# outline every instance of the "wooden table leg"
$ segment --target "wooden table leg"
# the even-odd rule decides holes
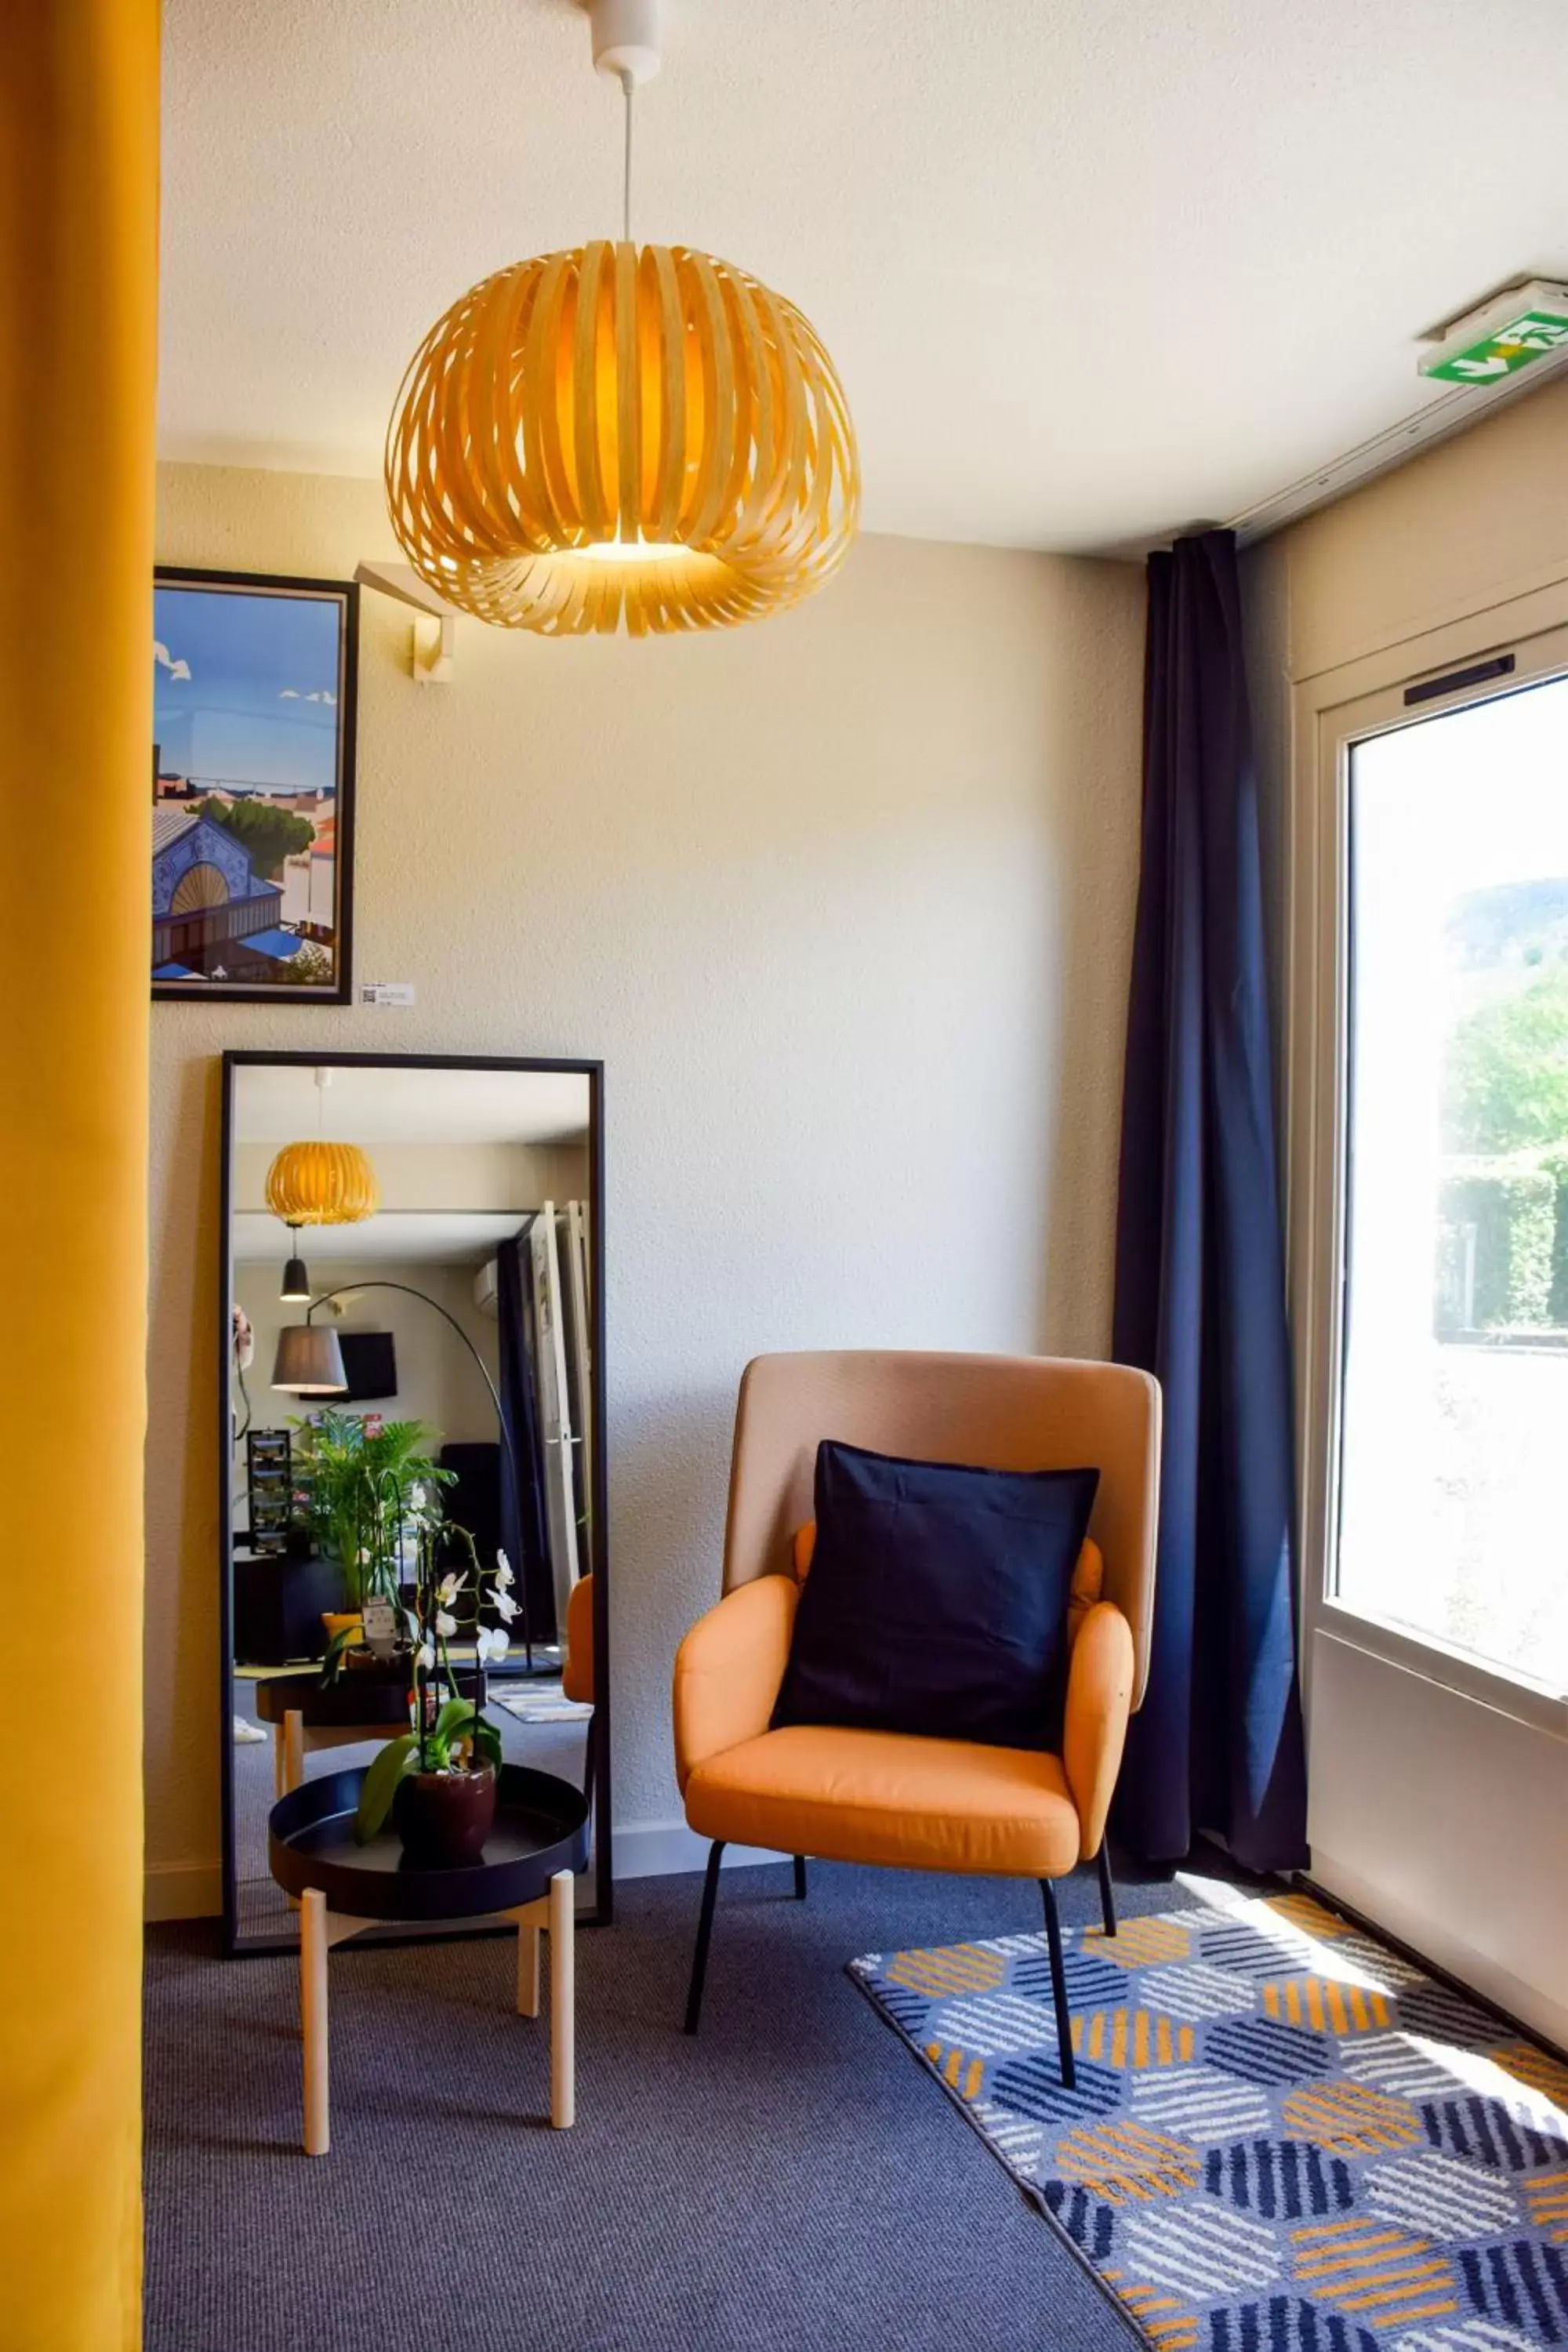
[[[556,2128],[571,2127],[575,2118],[574,2027],[574,1881],[572,1873],[563,1870],[551,1879],[549,1894],[550,1919],[552,2125]]]
[[[540,2013],[541,1977],[540,1931],[538,1926],[520,1921],[518,1927],[517,1968],[517,2014],[535,2020]]]
[[[283,1727],[282,1793],[289,1793],[302,1783],[303,1776],[304,1740],[302,1713],[299,1710],[286,1710]]]
[[[279,1744],[277,1767],[280,1781],[279,1795],[289,1793],[300,1786],[304,1777],[305,1734],[302,1711],[287,1709],[279,1734]],[[296,1910],[300,1908],[300,1899],[290,1894],[287,1898],[289,1908]]]
[[[329,1944],[326,1896],[320,1889],[310,1889],[301,1897],[300,1977],[301,2025],[303,2050],[303,2145],[308,2156],[324,2156],[330,2148],[329,2086],[329,2040],[327,1969]]]
[[[274,1772],[275,1801],[287,1793],[285,1782],[285,1752],[284,1727],[281,1723],[274,1724],[272,1737]]]

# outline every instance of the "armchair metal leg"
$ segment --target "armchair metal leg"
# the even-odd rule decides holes
[[[1065,1974],[1059,1920],[1053,1886],[1049,1880],[1040,1880],[1058,2040],[1060,2074],[1064,2087],[1070,2089],[1076,2086],[1076,2068],[1071,2039],[1071,2021]]]
[[[721,1857],[726,1841],[715,1841],[711,1843],[707,1864],[697,1938],[693,1958],[684,2029],[689,2036],[698,2032]]]
[[[805,1900],[807,1894],[806,1857],[797,1854],[793,1857],[794,1868],[794,1892],[795,1900]]]
[[[1110,1861],[1108,1838],[1103,1835],[1098,1856],[1098,1871],[1102,1906],[1104,1932],[1107,1937],[1114,1937],[1119,1932]]]

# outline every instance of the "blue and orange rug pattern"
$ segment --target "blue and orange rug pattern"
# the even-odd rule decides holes
[[[1044,1934],[858,1958],[849,1971],[1159,2352],[1527,2352],[1568,2345],[1568,2066],[1304,1895],[1287,1895],[1125,1920],[1114,1939],[1093,1928],[1064,1937],[1078,2084],[1062,2087]]]

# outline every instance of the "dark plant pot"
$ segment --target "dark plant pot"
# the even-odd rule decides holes
[[[412,1648],[405,1644],[387,1656],[381,1655],[363,1644],[348,1648],[342,1655],[342,1671],[356,1680],[408,1685],[411,1680]]]
[[[496,1773],[488,1763],[479,1769],[450,1773],[410,1773],[399,1783],[393,1809],[394,1822],[408,1861],[416,1867],[439,1869],[471,1865],[481,1861],[485,1841],[493,1824],[497,1798]]]

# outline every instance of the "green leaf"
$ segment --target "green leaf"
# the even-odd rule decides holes
[[[473,1738],[476,1750],[493,1765],[499,1776],[503,1761],[503,1751],[500,1735],[495,1727],[481,1719],[475,1727]]]
[[[357,1843],[365,1843],[374,1837],[386,1821],[400,1780],[417,1764],[418,1740],[411,1731],[387,1742],[378,1752],[366,1772],[355,1817],[354,1832]]]
[[[357,1644],[362,1637],[362,1628],[355,1626],[342,1629],[331,1638],[322,1661],[321,1680],[322,1686],[330,1686],[336,1682],[341,1667],[342,1657],[348,1648]]]
[[[454,1696],[443,1704],[434,1727],[434,1737],[449,1745],[453,1738],[466,1729],[474,1717],[476,1710],[472,1701]]]

